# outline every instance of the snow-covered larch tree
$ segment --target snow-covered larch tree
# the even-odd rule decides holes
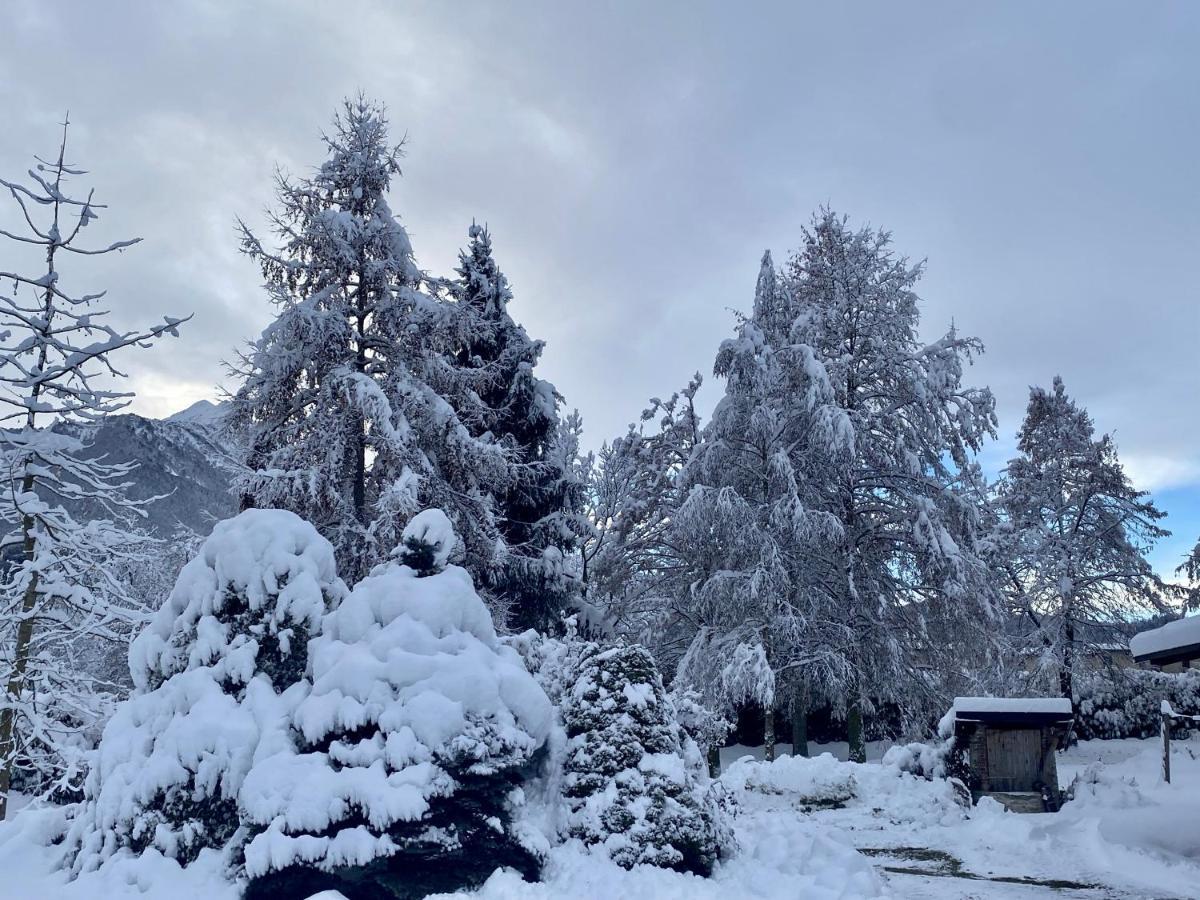
[[[808,411],[794,388],[787,343],[788,299],[781,290],[769,252],[760,266],[752,315],[741,322],[736,337],[722,342],[713,371],[725,381],[725,393],[681,474],[686,497],[672,515],[667,541],[681,561],[673,593],[691,628],[692,643],[679,665],[679,678],[717,707],[754,701],[764,709],[764,743],[768,760],[774,758],[778,675],[802,669],[806,677],[845,681],[845,667],[836,649],[845,641],[839,633],[828,634],[829,615],[822,616],[815,603],[824,596],[808,589],[802,556],[805,547],[828,539],[836,524],[827,516],[811,513],[801,500],[802,487],[794,469],[794,449],[807,439]]]
[[[490,492],[504,487],[508,459],[491,437],[473,436],[438,389],[435,359],[447,325],[444,306],[423,291],[408,236],[388,205],[387,191],[400,170],[401,147],[389,143],[384,111],[361,97],[346,101],[324,139],[329,156],[311,178],[277,177],[278,208],[271,219],[282,246],[273,252],[243,225],[243,250],[261,266],[277,316],[234,368],[243,381],[234,398],[231,426],[242,433],[247,452],[246,469],[238,484],[244,505],[287,508],[310,520],[336,546],[342,573],[352,580],[362,576],[395,545],[406,521],[424,506],[437,505],[447,512],[460,532],[468,565],[477,572],[495,565],[499,543]]]
[[[690,634],[671,624],[675,615],[666,592],[669,579],[679,566],[666,537],[672,515],[682,499],[679,475],[700,438],[700,423],[694,400],[703,380],[697,373],[685,388],[666,399],[653,398],[636,425],[630,425],[626,433],[605,444],[591,463],[588,481],[588,512],[594,528],[580,547],[587,601],[604,613],[606,623],[613,631],[650,647],[661,664],[674,665],[686,649]]]
[[[1026,416],[1018,436],[1019,455],[1010,461],[996,490],[1011,543],[1006,567],[1017,596],[1018,610],[1035,625],[1040,671],[1051,675],[1063,697],[1072,698],[1075,662],[1109,625],[1115,633],[1137,613],[1165,611],[1170,592],[1146,558],[1155,540],[1170,534],[1157,524],[1164,516],[1145,493],[1133,487],[1125,473],[1110,435],[1096,436],[1090,415],[1067,395],[1062,379],[1056,376],[1051,389],[1031,388]]]
[[[109,464],[86,453],[85,429],[55,430],[55,423],[91,424],[128,404],[132,395],[113,386],[120,373],[113,357],[124,348],[147,346],[162,334],[174,335],[181,319],[169,318],[144,330],[118,331],[105,322],[107,312],[98,306],[105,292],[69,291],[60,277],[63,260],[119,252],[141,239],[88,247],[83,242],[103,209],[91,191],[81,197],[70,190],[70,182],[87,173],[66,160],[67,122],[56,157],[38,160],[26,183],[0,181],[18,209],[24,232],[0,231],[0,235],[43,259],[37,271],[0,271],[0,284],[13,289],[0,297],[0,450],[5,482],[0,512],[4,527],[0,548],[6,565],[0,587],[0,680],[5,686],[0,702],[0,820],[4,814],[15,769],[74,754],[73,726],[88,718],[90,686],[77,654],[95,640],[127,641],[132,627],[144,619],[124,582],[113,573],[121,564],[145,559],[146,545],[134,532],[141,509],[123,494],[132,466]],[[65,507],[81,500],[107,515],[80,522]]]
[[[776,351],[795,405],[802,413],[788,452],[801,506],[836,523],[829,540],[810,542],[804,549],[802,566],[817,609],[832,613],[845,638],[839,649],[851,678],[845,693],[853,759],[863,760],[862,712],[875,698],[910,702],[905,693],[923,691],[928,681],[919,670],[929,645],[929,622],[955,621],[962,627],[990,622],[994,612],[992,585],[977,551],[976,514],[972,500],[957,488],[956,479],[985,439],[996,434],[992,393],[963,385],[963,367],[981,348],[979,340],[960,336],[954,329],[928,345],[919,338],[919,298],[914,289],[923,269],[894,254],[888,232],[850,228],[846,219],[824,209],[805,232],[803,248],[791,258],[783,287],[791,304],[786,345]]]
[[[573,468],[573,448],[562,447],[559,408],[562,398],[553,385],[533,373],[545,344],[530,338],[509,312],[513,293],[495,258],[488,228],[471,224],[468,247],[460,252],[456,278],[443,283],[448,297],[452,339],[446,358],[451,374],[445,387],[459,415],[474,436],[488,436],[502,446],[509,456],[508,476],[494,490],[496,523],[506,548],[500,566],[473,572],[483,590],[496,596],[497,606],[509,608],[509,625],[519,631],[531,627],[543,630],[558,624],[561,613],[579,592],[578,582],[562,564],[588,529],[582,513],[584,487]]]

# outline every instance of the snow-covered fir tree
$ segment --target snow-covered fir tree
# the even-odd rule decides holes
[[[57,155],[38,160],[26,183],[0,181],[18,208],[26,232],[0,231],[0,236],[13,242],[14,254],[28,253],[30,269],[0,274],[0,442],[0,463],[4,472],[0,548],[5,564],[0,589],[0,752],[0,821],[4,817],[15,772],[30,776],[38,787],[77,789],[81,780],[79,731],[96,721],[98,689],[81,654],[93,651],[97,641],[124,643],[142,615],[126,584],[113,572],[123,564],[139,564],[149,558],[149,549],[134,525],[142,510],[123,493],[133,467],[108,463],[85,452],[87,426],[128,404],[131,394],[115,388],[117,353],[127,347],[144,347],[163,334],[174,334],[179,318],[143,330],[118,331],[106,323],[107,312],[98,305],[105,293],[68,290],[59,268],[66,259],[121,252],[141,239],[87,247],[88,229],[105,207],[95,201],[93,191],[78,195],[70,183],[87,173],[66,159],[66,122]],[[75,517],[67,508],[83,500],[100,513],[85,522]],[[56,422],[82,426],[55,430]]]
[[[512,290],[494,255],[488,228],[471,224],[468,247],[460,252],[456,279],[444,283],[449,297],[452,339],[447,360],[453,369],[447,386],[460,417],[475,437],[489,436],[508,452],[509,469],[505,481],[495,487],[495,517],[507,551],[497,567],[472,571],[484,589],[510,610],[509,624],[517,630],[533,627],[544,630],[558,624],[561,612],[579,592],[578,582],[562,563],[588,529],[582,513],[584,487],[572,465],[576,447],[564,445],[558,408],[562,398],[553,385],[533,373],[545,345],[530,338],[509,312]]]
[[[958,476],[987,437],[995,435],[994,402],[990,391],[963,386],[963,366],[982,346],[952,330],[929,345],[919,340],[919,298],[914,290],[923,268],[893,254],[887,232],[851,228],[845,219],[823,209],[805,232],[804,247],[790,259],[784,289],[792,305],[787,345],[778,351],[802,423],[789,450],[801,506],[836,523],[830,539],[805,546],[802,563],[818,609],[830,612],[845,638],[837,648],[851,676],[846,695],[853,758],[863,759],[861,714],[876,698],[916,705],[929,682],[919,670],[931,643],[930,623],[953,623],[963,629],[989,622],[994,613],[992,586],[978,552],[974,503],[957,485]]]
[[[289,713],[306,694],[307,645],[326,611],[338,605],[347,590],[337,575],[333,547],[307,523],[288,511],[251,509],[217,525],[196,556],[182,568],[174,588],[143,633],[133,643],[129,658],[135,693],[119,707],[105,729],[86,786],[86,799],[68,835],[74,873],[90,870],[124,847],[138,854],[150,848],[187,866],[206,847],[227,853],[233,866],[247,834],[238,800],[243,780],[255,761],[292,748]]]
[[[497,566],[499,539],[490,493],[507,488],[508,456],[490,437],[474,435],[446,400],[445,368],[436,364],[447,320],[442,305],[423,291],[408,236],[390,208],[386,193],[400,170],[400,147],[389,143],[383,109],[361,98],[346,101],[324,138],[329,157],[309,179],[277,178],[278,209],[271,218],[281,246],[273,252],[243,225],[243,248],[262,268],[277,317],[242,357],[231,425],[242,433],[247,450],[246,469],[238,484],[244,505],[287,508],[310,520],[335,546],[344,576],[358,579],[394,547],[405,522],[420,509],[436,504],[447,512],[462,535],[464,559],[475,573]]]
[[[637,644],[594,651],[580,662],[577,678],[564,700],[563,713],[568,739],[563,792],[571,807],[566,833],[598,848],[626,869],[644,863],[708,876],[717,860],[731,849],[731,839],[721,811],[704,782],[702,753],[680,727],[650,652]]]
[[[320,634],[310,645],[312,689],[292,715],[300,752],[285,747],[273,756],[260,754],[241,791],[241,803],[250,822],[259,830],[246,847],[247,898],[307,897],[323,889],[338,889],[348,897],[418,897],[480,884],[499,866],[513,867],[528,877],[536,877],[545,841],[513,820],[523,801],[522,780],[549,735],[554,710],[515,650],[498,642],[490,615],[464,568],[447,564],[459,539],[441,510],[425,510],[409,522],[395,560],[377,566],[323,622]]]
[[[1110,434],[1097,437],[1090,415],[1067,395],[1062,379],[1056,376],[1051,389],[1031,388],[1026,416],[1018,436],[1019,455],[1010,461],[996,489],[1009,536],[1006,571],[1010,577],[1019,613],[1035,625],[1033,653],[1062,696],[1072,698],[1076,662],[1103,633],[1103,627],[1127,623],[1134,615],[1164,611],[1170,593],[1146,558],[1155,540],[1170,534],[1157,524],[1164,516],[1144,492],[1133,487],[1125,473]]]

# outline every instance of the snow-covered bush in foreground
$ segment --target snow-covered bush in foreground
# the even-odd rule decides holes
[[[410,897],[482,883],[498,867],[509,866],[528,876],[537,875],[546,840],[513,824],[514,809],[523,801],[522,778],[551,731],[553,707],[515,651],[498,643],[491,618],[464,568],[443,565],[454,535],[443,515],[427,512],[409,524],[399,559],[376,567],[325,620],[310,648],[312,689],[292,716],[302,749],[297,753],[284,743],[274,757],[260,757],[240,792],[245,815],[261,829],[246,846],[247,897],[302,898],[323,889],[338,889],[349,898]]]
[[[718,802],[705,783],[704,764],[699,749],[679,728],[650,652],[637,645],[595,652],[580,663],[578,677],[564,701],[563,714],[568,736],[564,791],[571,808],[567,832],[587,845],[599,845],[617,864],[628,867],[644,863],[707,875],[733,842]]]
[[[196,557],[184,567],[170,596],[130,649],[130,667],[136,693],[118,708],[104,732],[85,788],[86,799],[67,837],[76,873],[93,868],[122,847],[139,853],[151,847],[186,866],[204,847],[226,848],[241,825],[237,798],[244,777],[259,756],[269,756],[292,745],[287,726],[289,710],[305,694],[306,644],[327,609],[339,603],[346,591],[336,572],[332,546],[301,518],[281,510],[249,510],[216,526]]]
[[[1073,778],[1067,789],[1068,798],[1075,803],[1075,808],[1095,805],[1120,808],[1140,806],[1146,804],[1146,800],[1135,778],[1128,777],[1112,771],[1099,761],[1089,764]]]

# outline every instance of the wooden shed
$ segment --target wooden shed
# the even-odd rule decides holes
[[[962,697],[955,700],[953,711],[954,719],[955,751],[965,772],[967,785],[976,803],[981,796],[991,796],[1015,812],[1056,811],[1061,804],[1061,792],[1058,782],[1055,751],[1064,745],[1073,720],[1071,703],[1068,699],[1046,698],[998,698]]]

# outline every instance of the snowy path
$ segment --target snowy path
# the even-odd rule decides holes
[[[955,878],[900,874],[889,874],[889,885],[898,897],[907,900],[1041,900],[1052,897],[1068,900],[1114,900],[1118,898],[1143,898],[1138,894],[1115,894],[1111,888],[1102,888],[1081,890],[986,881],[975,881]]]
[[[1059,767],[1064,787],[1078,774],[1095,783],[1058,814],[1015,815],[987,802],[971,810],[969,817],[947,813],[934,784],[911,780],[901,784],[877,765],[854,767],[858,796],[837,808],[811,809],[801,799],[844,776],[846,766],[812,759],[804,770],[777,773],[776,791],[746,793],[758,814],[796,818],[866,855],[897,898],[949,900],[953,898],[996,898],[1002,900],[1041,898],[1165,900],[1200,896],[1200,739],[1174,743],[1172,785],[1161,783],[1159,746],[1156,740],[1083,742],[1060,756]]]

